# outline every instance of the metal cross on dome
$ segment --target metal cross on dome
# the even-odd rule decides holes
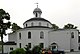
[[[38,8],[38,4],[40,3],[34,3],[37,5],[37,9]]]

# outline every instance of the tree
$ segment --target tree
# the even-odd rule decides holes
[[[31,47],[30,49],[29,45],[25,45],[27,46],[23,48],[26,50],[26,54],[31,54],[31,49],[30,51]]]
[[[12,28],[11,28],[14,33],[16,31],[22,28],[15,23],[13,23],[12,26]]]
[[[0,9],[0,33],[2,44],[2,54],[3,54],[3,35],[6,35],[6,31],[9,27],[10,29],[11,23],[9,20],[10,20],[10,16],[9,13],[6,12],[2,9]],[[4,19],[8,21],[9,22],[4,23]]]
[[[18,48],[10,52],[10,54],[26,54],[24,49],[22,48]]]
[[[32,54],[40,54],[41,53],[41,49],[40,45],[35,45],[37,46],[34,46],[32,50]]]
[[[75,26],[72,24],[67,24],[66,26],[65,24],[63,28],[66,29],[77,29],[77,26]]]
[[[56,24],[52,24],[52,28],[56,30],[59,28]]]

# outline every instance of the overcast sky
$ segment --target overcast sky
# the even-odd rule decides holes
[[[70,23],[73,24],[78,27],[79,31],[80,29],[80,0],[0,0],[0,10],[2,8],[3,9],[10,14],[11,18],[10,21],[13,22],[17,23],[19,26],[23,27],[23,23],[27,20],[33,17],[34,17],[33,12],[33,10],[37,7],[35,3],[39,2],[37,3],[39,3],[39,7],[42,11],[42,17],[48,20],[52,23],[57,25],[61,28],[66,24]]]

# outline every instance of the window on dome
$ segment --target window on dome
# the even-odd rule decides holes
[[[41,22],[39,22],[39,26],[41,26]]]
[[[37,12],[36,14],[36,18],[38,16]]]
[[[28,32],[28,39],[31,39],[31,32]]]
[[[43,39],[44,39],[44,32],[41,31],[40,34],[40,38]]]
[[[47,22],[47,27],[49,27],[49,24]]]
[[[26,26],[27,28],[27,23]]]
[[[33,22],[32,21],[31,26],[33,26]]]

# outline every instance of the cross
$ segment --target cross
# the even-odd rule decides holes
[[[38,4],[40,3],[34,3],[37,4],[37,8],[38,8]]]

